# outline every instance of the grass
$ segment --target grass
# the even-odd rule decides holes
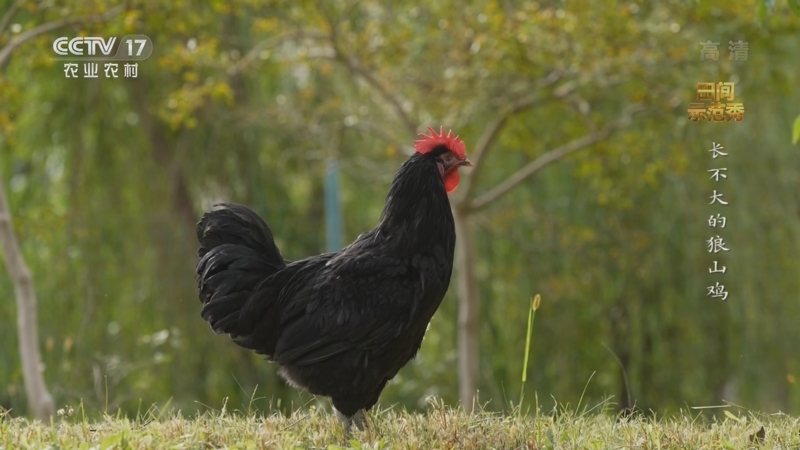
[[[86,419],[82,405],[77,415],[71,407],[59,410],[59,418],[46,423],[13,417],[0,409],[0,450],[23,448],[50,449],[140,449],[163,448],[186,449],[207,448],[278,449],[375,449],[692,449],[800,449],[800,419],[783,414],[751,413],[735,405],[688,409],[675,416],[664,418],[646,417],[641,414],[626,416],[610,413],[613,405],[608,401],[581,409],[584,398],[582,394],[577,407],[557,406],[549,414],[542,411],[537,399],[533,413],[522,408],[535,314],[541,303],[538,293],[530,302],[519,402],[509,414],[492,413],[482,409],[472,414],[447,406],[437,399],[430,399],[428,410],[422,415],[392,408],[370,412],[367,429],[348,435],[332,414],[314,405],[290,415],[243,412],[210,411],[193,417],[185,417],[179,412],[163,412],[154,407],[137,419],[105,415],[99,420]]]
[[[551,413],[515,414],[502,415],[483,411],[471,415],[433,400],[425,414],[414,414],[390,409],[371,413],[367,431],[355,431],[349,438],[331,413],[312,407],[289,416],[210,412],[189,419],[176,412],[162,417],[155,409],[138,420],[108,416],[96,421],[79,418],[80,414],[65,414],[48,424],[21,418],[0,417],[0,449],[34,448],[68,449],[232,448],[265,449],[604,449],[732,449],[767,448],[800,449],[800,419],[782,414],[773,415],[749,413],[735,415],[727,410],[724,416],[709,415],[708,411],[692,411],[670,418],[658,419],[639,417],[622,418],[604,411],[578,414],[562,408]]]
[[[525,350],[523,362],[523,368],[521,378],[521,386],[519,404],[521,408],[524,398],[524,390],[527,379],[527,375],[530,352],[530,346],[535,314],[539,307],[541,302],[541,298],[540,294],[536,294],[536,296],[531,299],[531,306],[528,311],[529,315],[528,316],[526,337],[525,344]]]

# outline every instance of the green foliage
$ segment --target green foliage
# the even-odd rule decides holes
[[[800,17],[800,1],[798,0],[787,0],[788,5],[792,13],[799,17]]]
[[[797,265],[799,235],[796,153],[785,140],[798,100],[797,19],[777,13],[756,25],[754,1],[719,6],[708,2],[465,2],[456,7],[446,2],[257,2],[133,2],[108,22],[79,25],[62,33],[119,36],[134,32],[149,35],[156,48],[150,59],[139,64],[139,79],[69,80],[50,58],[53,33],[25,44],[0,74],[0,162],[23,250],[36,281],[46,377],[60,405],[84,401],[90,411],[121,411],[130,416],[166,401],[188,414],[227,399],[231,409],[290,411],[313,400],[286,387],[273,366],[212,333],[200,317],[194,278],[196,219],[216,200],[248,203],[268,221],[286,258],[295,259],[324,251],[322,184],[327,157],[338,157],[342,171],[346,242],[376,223],[394,171],[410,150],[415,130],[442,123],[460,133],[470,154],[486,127],[515,101],[533,99],[533,106],[510,118],[489,152],[474,192],[478,197],[541,154],[607,125],[634,102],[647,108],[628,128],[538,174],[476,214],[477,279],[481,297],[481,397],[490,409],[505,410],[520,385],[530,293],[539,292],[546,298],[530,348],[527,392],[574,402],[593,405],[606,396],[669,414],[684,406],[736,401],[760,409],[798,411],[800,362],[792,356],[800,343]],[[455,292],[451,289],[416,358],[388,387],[381,402],[422,410],[431,394],[452,405],[457,401]],[[722,142],[731,152],[722,189],[731,200],[724,237],[729,244],[726,303],[707,297],[709,255],[704,253],[712,183],[708,178],[710,142]],[[687,123],[685,112],[697,82],[735,79],[747,111],[742,124]],[[0,404],[21,415],[26,409],[13,325],[0,328],[0,400]],[[26,2],[14,20],[24,31],[51,20],[110,10],[112,2]],[[742,39],[751,44],[748,62],[700,61],[698,41]],[[123,422],[109,422],[107,435],[134,439]],[[10,325],[16,315],[12,301],[0,303],[0,317]],[[7,277],[0,277],[0,294],[9,300],[14,292]],[[11,27],[0,35],[0,47],[16,35]],[[200,433],[197,422],[178,422],[182,427]],[[423,419],[408,419],[428,430]]]
[[[792,132],[792,144],[796,144],[800,139],[800,116],[798,116],[795,120],[793,125]]]
[[[775,0],[765,0],[758,3],[758,8],[757,17],[760,22],[766,17],[767,11],[774,12],[776,7]],[[790,11],[796,16],[800,17],[800,1],[796,0],[787,0],[787,4]]]

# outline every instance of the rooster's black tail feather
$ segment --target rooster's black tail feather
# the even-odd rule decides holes
[[[242,320],[241,313],[249,299],[261,291],[271,291],[266,280],[286,267],[286,262],[274,242],[272,232],[264,221],[254,212],[245,206],[234,204],[218,204],[203,216],[197,226],[196,231],[200,246],[198,250],[199,261],[196,270],[200,299],[203,304],[201,314],[216,333],[227,333],[241,345],[249,341],[248,336],[252,334],[252,320]],[[270,302],[269,297],[258,301]],[[266,348],[255,350],[270,351]]]

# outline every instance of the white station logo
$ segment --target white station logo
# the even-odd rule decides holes
[[[76,37],[70,40],[66,37],[60,37],[53,42],[53,49],[58,55],[65,56],[71,55],[82,56],[92,56],[100,54],[107,56],[111,54],[114,44],[116,41],[116,37],[112,37],[105,40],[99,37]]]

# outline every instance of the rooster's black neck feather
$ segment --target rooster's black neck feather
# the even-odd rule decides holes
[[[390,187],[380,221],[373,231],[373,238],[388,242],[403,243],[401,247],[394,250],[404,253],[413,253],[422,249],[431,249],[435,246],[442,245],[447,253],[452,253],[455,243],[455,231],[454,222],[443,180],[436,165],[436,158],[448,149],[442,146],[424,155],[415,153],[399,168]]]

